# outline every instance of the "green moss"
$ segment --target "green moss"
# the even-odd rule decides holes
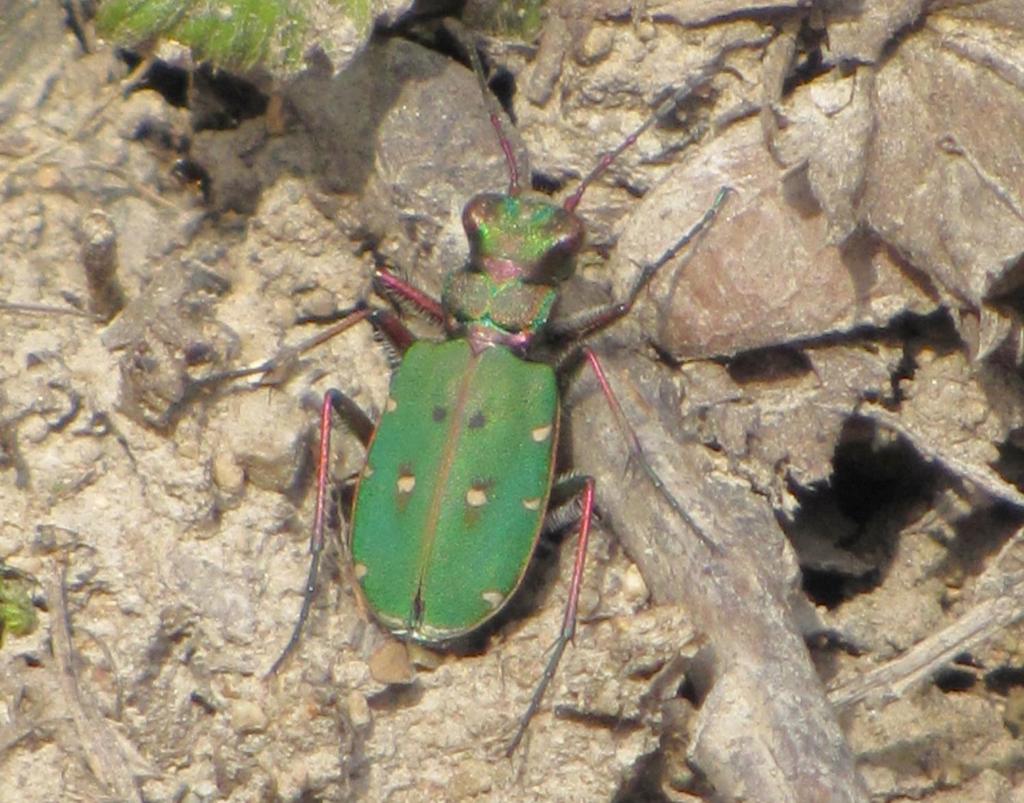
[[[0,574],[0,643],[2,643],[3,636],[8,633],[15,636],[27,635],[35,629],[37,622],[36,613],[25,586],[27,579],[19,573],[4,569]]]
[[[359,30],[368,33],[373,20],[373,11],[372,0],[342,0],[342,5],[346,9],[348,18],[354,23]]]
[[[228,69],[247,69],[257,65],[294,67],[302,60],[303,38],[309,26],[304,3],[297,0],[194,0],[190,2],[170,2],[166,0],[107,0],[100,7],[96,18],[97,30],[105,37],[123,46],[136,48],[162,40],[172,40],[190,48],[198,58]],[[353,14],[370,16],[370,0],[344,0],[343,7],[353,7]]]

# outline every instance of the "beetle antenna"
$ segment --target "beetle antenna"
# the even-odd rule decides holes
[[[602,155],[596,166],[581,181],[574,193],[564,202],[563,207],[566,211],[573,212],[579,204],[584,193],[590,185],[606,171],[623,152],[636,143],[639,137],[659,120],[677,107],[699,87],[707,81],[709,77],[719,67],[717,58],[703,70],[687,80],[664,101],[654,111],[641,125],[632,132],[613,150]]]
[[[488,86],[486,76],[475,44],[462,32],[458,36],[466,50],[467,54],[481,90],[488,111],[491,124],[495,131],[506,160],[509,176],[508,195],[518,195],[520,191],[519,174],[518,167],[512,146],[504,132],[501,120],[501,112],[495,99]]]

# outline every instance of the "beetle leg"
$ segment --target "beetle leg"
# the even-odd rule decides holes
[[[338,335],[364,320],[368,320],[375,330],[383,336],[391,350],[400,358],[417,338],[393,312],[361,303],[342,319],[299,343],[282,349],[272,358],[256,366],[224,371],[194,381],[196,387],[212,387],[224,382],[259,374],[263,375],[255,386],[276,386],[285,382],[301,355]],[[361,431],[357,428],[353,428],[356,433]]]
[[[196,384],[200,386],[212,386],[225,381],[263,374],[258,385],[278,385],[282,383],[290,370],[295,364],[299,356],[343,332],[365,319],[369,318],[374,311],[364,303],[358,305],[342,319],[296,345],[284,348],[272,358],[256,366],[225,371],[197,380]]]
[[[378,308],[374,308],[369,316],[369,320],[375,331],[384,338],[390,354],[395,358],[392,362],[399,362],[401,358],[417,338],[392,311]]]
[[[369,443],[373,430],[373,422],[351,399],[339,390],[331,389],[325,393],[321,409],[315,512],[313,529],[310,541],[310,564],[300,613],[287,644],[268,672],[267,677],[275,675],[297,646],[309,614],[316,591],[320,562],[326,540],[325,536],[331,432],[334,412],[339,414],[366,447]]]
[[[442,304],[431,296],[393,273],[385,267],[378,267],[375,273],[374,280],[375,288],[381,295],[396,301],[401,305],[410,305],[425,317],[439,326],[443,326],[445,319],[445,314]]]
[[[618,426],[626,441],[630,452],[630,461],[639,466],[656,490],[678,516],[686,522],[704,545],[715,554],[721,554],[721,547],[709,539],[667,487],[647,458],[637,435],[616,397],[597,355],[588,346],[583,346],[581,350],[583,355],[596,377],[602,392],[617,422]]]
[[[630,312],[640,294],[661,268],[671,260],[710,225],[732,190],[726,186],[718,190],[713,202],[701,218],[692,226],[666,251],[656,261],[643,266],[625,300],[596,307],[582,312],[562,321],[551,321],[545,333],[553,339],[565,341],[584,339],[619,320]]]
[[[550,651],[549,657],[542,675],[534,691],[526,711],[520,719],[517,729],[505,752],[506,756],[511,756],[521,741],[531,720],[537,712],[549,685],[554,676],[567,644],[574,639],[581,586],[591,522],[593,516],[595,480],[588,476],[571,476],[558,484],[552,494],[575,493],[582,494],[582,509],[577,547],[568,596],[560,632]]]
[[[557,532],[577,523],[581,515],[580,500],[587,477],[574,472],[569,472],[556,476],[549,497],[543,527],[544,532]]]
[[[415,336],[392,311],[375,307],[369,307],[364,303],[357,306],[356,310],[338,322],[294,346],[284,350],[262,366],[251,369],[243,369],[237,374],[254,373],[263,373],[264,377],[260,381],[259,385],[279,384],[277,377],[283,367],[292,363],[302,354],[329,340],[363,320],[367,320],[401,356],[415,340]]]
[[[339,390],[333,388],[325,393],[325,404],[329,395],[333,412],[338,414],[342,421],[357,438],[364,448],[368,448],[375,428],[374,421],[351,397]],[[323,412],[321,412],[321,428],[323,419]]]

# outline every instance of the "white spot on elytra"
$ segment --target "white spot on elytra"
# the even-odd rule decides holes
[[[535,511],[539,510],[541,502],[542,501],[540,497],[536,497],[532,498],[524,498],[522,501],[523,506],[528,510]]]
[[[540,443],[548,439],[552,431],[552,426],[549,424],[537,427],[531,430],[531,436],[534,442]]]
[[[472,507],[481,507],[488,502],[488,498],[484,489],[477,487],[471,487],[466,494],[466,503]]]
[[[481,597],[492,609],[496,609],[506,598],[500,591],[494,590],[490,590],[482,592]]]
[[[411,493],[415,486],[416,482],[415,476],[411,474],[403,474],[398,476],[397,485],[398,492],[406,494]]]
[[[393,397],[389,396],[386,401],[385,408],[387,412],[394,412],[397,408],[397,401]]]

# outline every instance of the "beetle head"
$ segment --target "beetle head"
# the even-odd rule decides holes
[[[481,193],[471,199],[463,210],[463,224],[471,246],[470,268],[488,273],[496,282],[518,277],[526,282],[553,286],[569,278],[575,270],[575,258],[583,244],[584,228],[582,221],[573,213],[543,198],[495,193]]]

